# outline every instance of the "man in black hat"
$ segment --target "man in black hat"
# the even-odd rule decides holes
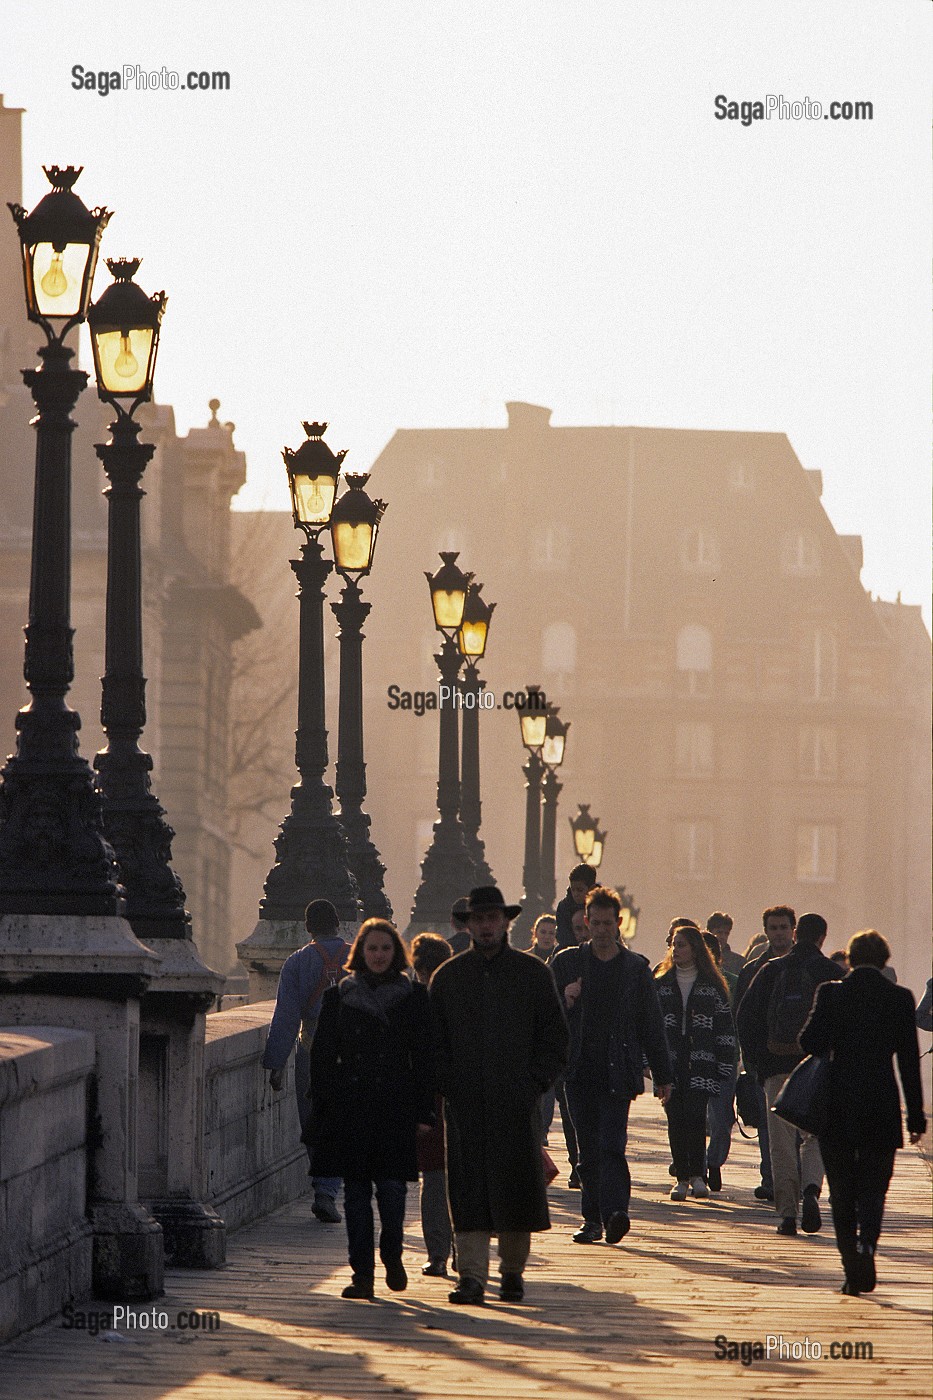
[[[308,1098],[310,1046],[317,1024],[323,992],[342,978],[349,949],[340,934],[340,922],[336,907],[325,898],[310,901],[305,912],[305,924],[311,940],[287,958],[281,969],[275,1006],[262,1063],[269,1072],[270,1087],[277,1093],[282,1089],[285,1066],[298,1037],[295,1061],[295,1091],[302,1134],[307,1129],[313,1108]],[[312,1214],[321,1222],[335,1224],[341,1220],[335,1201],[341,1185],[340,1178],[314,1177]]]
[[[519,1303],[524,1296],[523,1271],[528,1258],[531,1232],[550,1229],[541,1150],[540,1098],[564,1068],[568,1045],[567,1022],[550,972],[544,964],[510,947],[507,936],[509,923],[520,911],[520,906],[506,905],[499,889],[491,885],[472,890],[469,897],[470,950],[438,967],[430,985],[439,1087],[445,1099],[448,1186],[461,1282],[448,1298],[456,1304],[482,1304],[488,1275],[490,1235],[498,1235],[501,1279],[500,1298]]]

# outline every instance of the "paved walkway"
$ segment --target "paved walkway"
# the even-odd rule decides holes
[[[670,1203],[667,1148],[662,1115],[652,1099],[641,1098],[633,1114],[634,1225],[623,1246],[574,1246],[579,1196],[557,1185],[551,1189],[553,1230],[535,1237],[524,1307],[493,1302],[479,1310],[448,1306],[445,1281],[422,1279],[423,1246],[412,1200],[406,1254],[412,1280],[407,1294],[380,1293],[375,1304],[344,1302],[338,1294],[348,1278],[343,1230],[313,1221],[307,1198],[240,1232],[229,1241],[227,1268],[209,1273],[169,1272],[166,1296],[154,1306],[173,1322],[180,1310],[218,1310],[219,1330],[128,1331],[124,1322],[107,1337],[50,1324],[0,1350],[0,1396],[8,1400],[283,1400],[295,1397],[347,1400],[400,1396],[421,1400],[586,1400],[607,1395],[619,1400],[691,1400],[695,1396],[856,1400],[860,1397],[930,1397],[931,1384],[930,1167],[915,1149],[898,1153],[874,1295],[854,1299],[839,1295],[840,1268],[828,1220],[819,1235],[778,1238],[773,1215],[754,1202],[756,1146],[736,1138],[722,1194],[708,1202]],[[822,1347],[822,1357],[752,1360],[717,1358],[717,1336],[736,1344],[763,1342],[770,1333],[790,1347]],[[872,1359],[853,1355],[868,1343]]]

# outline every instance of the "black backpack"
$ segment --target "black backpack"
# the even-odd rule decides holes
[[[809,965],[790,955],[782,960],[777,970],[768,1004],[767,1017],[767,1048],[770,1054],[777,1056],[802,1056],[798,1038],[809,1017],[819,983]]]

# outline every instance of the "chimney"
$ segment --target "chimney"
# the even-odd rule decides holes
[[[550,426],[551,409],[523,402],[510,401],[506,403],[509,430],[525,433],[539,432]]]

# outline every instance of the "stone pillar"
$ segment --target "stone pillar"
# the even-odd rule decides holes
[[[163,1292],[164,1257],[162,1229],[138,1200],[137,1123],[139,1060],[140,1000],[158,963],[156,955],[137,940],[125,919],[110,916],[14,915],[0,917],[0,1023],[7,1026],[44,1024],[91,1032],[95,1042],[95,1067],[89,1111],[88,1140],[89,1165],[88,1214],[93,1230],[93,1285],[95,1296],[113,1301],[151,1300]]]

